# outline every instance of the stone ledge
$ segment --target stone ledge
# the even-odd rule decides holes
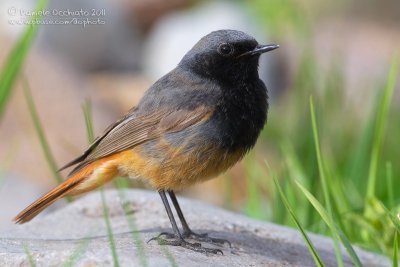
[[[192,229],[198,232],[208,232],[211,236],[230,240],[233,248],[223,247],[224,255],[205,255],[178,247],[166,247],[179,266],[316,266],[299,232],[293,229],[259,221],[196,201],[183,198],[179,198],[181,206],[188,222]],[[86,237],[90,239],[85,251],[75,266],[113,266],[113,261],[107,237],[102,210],[102,204],[99,192],[94,192],[51,214],[37,218],[28,224],[15,226],[6,232],[0,233],[0,266],[29,266],[28,258],[24,251],[23,244],[28,246],[38,266],[59,266],[64,263]],[[157,193],[140,190],[125,190],[125,196],[128,201],[141,237],[145,242],[162,231],[170,231],[170,224],[160,198]],[[131,234],[117,191],[108,189],[106,196],[119,259],[121,266],[139,266],[138,248]],[[310,234],[311,238],[326,266],[336,266],[335,257],[332,242],[327,238],[321,236]],[[149,266],[170,266],[171,264],[162,248],[155,241],[144,245],[144,250]],[[383,257],[357,249],[357,253],[365,266],[390,266],[389,261]],[[349,258],[344,256],[345,266],[353,266]],[[203,246],[213,247],[209,243]]]

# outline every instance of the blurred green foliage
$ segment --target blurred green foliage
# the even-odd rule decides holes
[[[376,93],[369,96],[361,96],[365,103],[361,106],[356,105],[357,101],[346,99],[345,90],[358,90],[353,88],[346,88],[346,77],[340,55],[336,57],[328,70],[324,70],[317,62],[311,41],[306,38],[300,38],[300,47],[304,47],[293,82],[280,99],[274,99],[271,104],[268,123],[260,138],[257,154],[274,155],[269,160],[287,200],[296,215],[299,224],[307,230],[326,235],[333,234],[303,191],[296,185],[296,181],[303,186],[318,202],[322,203],[328,214],[343,233],[351,242],[373,251],[393,256],[393,250],[396,225],[400,220],[400,167],[396,162],[399,156],[400,146],[400,106],[391,104],[398,74],[398,59],[394,56],[387,76],[371,85]],[[290,226],[298,226],[287,211],[275,189],[271,189],[271,173],[265,170],[259,160],[250,160],[252,155],[245,160],[246,180],[248,185],[247,200],[243,210],[250,216]],[[248,2],[249,6],[277,39],[282,37],[284,28],[288,28],[306,37],[312,30],[312,19],[307,11],[295,0],[275,1],[263,1],[253,0]],[[314,128],[320,132],[318,140],[313,132],[312,117],[309,111],[309,96],[314,96],[316,118]],[[270,208],[273,212],[265,212]]]
[[[0,72],[0,119],[4,112],[5,107],[13,88],[15,82],[21,68],[29,51],[37,32],[38,26],[37,24],[32,24],[27,27],[9,54],[5,63],[3,67]],[[39,0],[36,6],[35,11],[39,11],[43,10],[47,5],[47,0]],[[36,12],[32,19],[33,20],[40,18]]]
[[[262,25],[268,25],[268,29],[276,36],[280,36],[287,32],[287,28],[291,29],[295,28],[297,36],[304,37],[309,35],[310,24],[312,20],[310,15],[299,1],[293,0],[250,0],[246,3],[251,13],[254,13]]]
[[[373,97],[375,103],[366,114],[357,107],[351,105],[345,106],[343,96],[343,75],[335,67],[324,79],[325,88],[320,91],[316,81],[310,73],[315,73],[313,58],[304,57],[293,89],[288,95],[270,108],[269,121],[261,136],[258,149],[274,156],[275,163],[272,167],[280,179],[281,186],[300,223],[305,229],[322,234],[328,234],[328,229],[301,191],[295,185],[294,181],[299,181],[316,199],[322,203],[351,241],[372,250],[388,254],[392,253],[395,228],[393,221],[389,218],[387,210],[397,215],[400,211],[400,183],[398,166],[391,163],[396,161],[400,151],[399,128],[393,126],[398,123],[398,117],[391,114],[399,114],[398,106],[390,106],[391,94],[395,85],[395,78],[398,73],[397,62],[395,58],[386,82]],[[247,203],[244,210],[251,217],[268,220],[285,225],[294,226],[279,198],[278,193],[264,188],[271,188],[271,176],[251,154],[245,161],[247,188]],[[317,124],[320,131],[320,152],[323,156],[317,156],[314,140],[311,116],[308,112],[309,95],[315,96]],[[332,78],[328,75],[336,75],[337,86],[332,85]],[[272,212],[266,212],[267,207],[272,207]],[[398,216],[393,220],[400,221]]]

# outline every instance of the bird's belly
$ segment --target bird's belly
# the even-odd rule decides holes
[[[170,144],[166,139],[162,138],[137,146],[129,151],[119,165],[119,169],[121,173],[130,177],[139,177],[147,181],[152,186],[158,190],[162,189],[167,190],[179,190],[196,183],[202,181],[212,178],[225,171],[242,158],[244,151],[237,150],[231,151],[221,149],[211,143],[207,144],[202,144],[195,142],[191,142],[190,139],[182,140],[181,145],[178,146]]]

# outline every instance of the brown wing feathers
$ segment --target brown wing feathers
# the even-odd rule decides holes
[[[115,157],[113,155],[118,156],[116,153],[126,150],[146,141],[159,137],[165,133],[179,131],[208,118],[213,113],[205,107],[200,107],[192,111],[184,110],[178,110],[172,111],[160,110],[146,115],[136,116],[129,114],[108,128],[103,135],[96,139],[95,141],[83,155],[64,166],[61,170],[79,163],[79,164],[69,175],[70,177],[54,189],[33,203],[16,216],[14,220],[17,223],[24,223],[30,220],[51,204],[60,198],[71,193],[79,185],[100,165]]]
[[[178,110],[172,111],[163,109],[144,115],[137,116],[133,118],[128,117],[118,125],[108,132],[92,150],[70,174],[71,176],[89,163],[99,159],[127,149],[131,148],[144,142],[158,137],[165,133],[179,131],[204,119],[212,112],[206,108],[202,106],[191,111],[185,110]]]
[[[114,123],[107,127],[103,134],[95,139],[91,145],[89,147],[82,155],[68,163],[62,167],[58,170],[59,172],[70,167],[79,163],[86,159],[88,155],[92,152],[101,141],[115,128],[128,118],[131,117],[134,112],[137,108],[138,107],[134,107],[129,110],[127,114],[120,119],[118,120]],[[68,174],[71,175],[71,174],[72,173]]]

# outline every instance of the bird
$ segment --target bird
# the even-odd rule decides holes
[[[118,176],[124,176],[145,181],[159,193],[172,227],[173,233],[162,233],[150,240],[157,240],[160,245],[180,246],[195,251],[205,253],[223,253],[220,249],[208,248],[199,243],[191,243],[188,239],[221,245],[230,241],[210,237],[206,234],[198,234],[190,229],[177,200],[175,192],[215,177],[227,170],[243,158],[246,153],[254,146],[267,120],[268,104],[268,93],[264,82],[259,78],[258,67],[261,54],[279,48],[277,44],[260,45],[255,38],[243,32],[235,30],[216,30],[202,37],[183,57],[176,67],[153,84],[144,94],[137,106],[128,111],[126,115],[108,127],[103,134],[96,138],[83,154],[62,167],[60,171],[75,166],[68,175],[66,180],[23,210],[14,219],[14,223],[21,224],[29,221],[54,202],[62,197],[79,195],[94,190]],[[182,232],[178,227],[166,194],[168,194],[182,224]]]

